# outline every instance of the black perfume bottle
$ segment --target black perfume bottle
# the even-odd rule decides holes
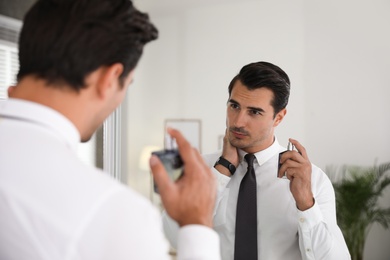
[[[166,148],[163,150],[152,152],[152,155],[154,155],[158,156],[170,178],[174,181],[178,180],[183,174],[183,162],[180,156],[178,149],[176,148],[176,144],[174,140],[170,138],[170,140],[166,142]],[[154,192],[159,193],[156,183],[154,181]]]

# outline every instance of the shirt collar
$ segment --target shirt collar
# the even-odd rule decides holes
[[[33,102],[20,99],[11,98],[4,101],[0,101],[0,117],[4,117],[29,122],[33,124],[40,125],[51,132],[73,150],[76,151],[80,140],[80,134],[77,129],[69,119],[57,111],[46,106]]]
[[[280,146],[276,136],[274,136],[274,141],[272,145],[265,149],[254,154],[258,163],[260,166],[266,162],[271,158],[277,153],[279,152]],[[240,159],[240,163],[242,161],[244,157],[247,153],[240,149],[238,151]]]

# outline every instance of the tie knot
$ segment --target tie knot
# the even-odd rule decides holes
[[[255,158],[255,155],[253,154],[246,154],[244,158],[245,158],[245,159],[248,164],[248,168],[253,168],[253,162]]]

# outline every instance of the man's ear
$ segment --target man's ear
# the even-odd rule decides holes
[[[97,90],[99,97],[104,98],[111,91],[116,91],[120,86],[120,82],[119,78],[121,75],[123,71],[123,65],[120,63],[117,63],[101,68],[100,74],[97,81]]]
[[[12,97],[12,94],[13,90],[17,87],[15,86],[9,86],[9,88],[7,90],[8,97]]]
[[[282,121],[287,112],[287,109],[285,108],[283,109],[279,112],[278,113],[275,118],[274,125],[274,127],[278,126]]]

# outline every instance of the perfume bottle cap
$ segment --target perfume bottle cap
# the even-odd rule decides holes
[[[165,149],[168,150],[174,150],[178,148],[177,144],[175,139],[171,138],[168,134],[166,134],[165,139]]]
[[[295,150],[293,149],[295,148],[294,145],[290,142],[288,142],[287,149],[289,151]]]

